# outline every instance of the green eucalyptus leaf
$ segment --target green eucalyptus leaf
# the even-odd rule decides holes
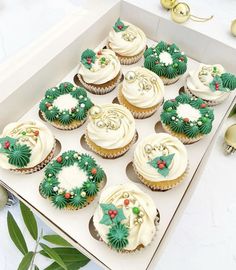
[[[40,270],[36,264],[34,267],[34,270]]]
[[[26,205],[21,202],[20,201],[20,205],[21,213],[23,217],[24,222],[29,232],[35,241],[36,240],[38,239],[38,229],[36,220],[32,212]]]
[[[18,270],[28,270],[34,255],[34,253],[32,252],[28,252],[23,258],[18,268]]]
[[[51,248],[46,245],[42,243],[40,243],[41,248],[48,254],[51,259],[55,260],[56,263],[62,267],[62,269],[68,270],[67,269],[67,268],[61,257]]]
[[[28,253],[28,249],[24,238],[15,220],[10,212],[8,212],[7,217],[8,230],[11,238],[14,243],[18,249],[22,252],[22,254],[26,255]]]
[[[236,114],[236,104],[235,104],[231,111],[232,112],[230,112],[228,117],[231,117]]]
[[[71,244],[66,241],[65,239],[58,235],[46,235],[42,237],[44,238],[43,239],[51,243],[59,246],[70,247],[71,247]]]
[[[78,262],[66,263],[67,268],[70,270],[77,270],[86,265],[89,262],[82,261],[84,262]],[[53,263],[43,270],[63,270],[63,268],[56,263],[55,262]]]
[[[55,247],[57,248],[52,248],[62,259],[65,262],[63,263],[80,262],[84,262],[84,261],[88,262],[90,260],[76,249],[74,248],[65,248]],[[41,249],[40,254],[46,257],[50,257],[49,256],[43,249],[42,251]]]

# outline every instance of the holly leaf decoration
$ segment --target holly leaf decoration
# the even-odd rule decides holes
[[[120,32],[124,31],[129,27],[125,25],[124,24],[120,19],[121,18],[118,18],[114,26],[113,25],[113,30],[114,28],[115,32]]]
[[[172,161],[175,154],[174,153],[169,155],[163,156],[159,156],[150,161],[146,162],[154,168],[157,169],[158,173],[165,177],[169,174],[169,167]]]
[[[95,63],[96,58],[96,54],[93,50],[89,49],[88,49],[84,51],[81,56],[81,63],[88,69],[90,69],[92,67],[92,63]]]
[[[100,204],[100,206],[102,209],[104,214],[101,220],[100,219],[100,224],[109,225],[116,224],[120,222],[126,218],[124,214],[122,209],[121,208],[117,208],[115,205],[111,204]],[[109,215],[109,211],[116,211],[117,213],[113,218]]]
[[[16,144],[17,140],[17,139],[12,138],[8,136],[1,138],[0,139],[0,153],[8,153],[10,152],[10,148],[14,146]]]
[[[223,91],[223,92],[227,91],[223,86],[223,82],[220,76],[216,75],[212,81],[209,85],[209,87],[213,92],[218,91]]]

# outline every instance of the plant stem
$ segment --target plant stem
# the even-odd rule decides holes
[[[39,244],[39,243],[42,238],[43,234],[43,231],[42,228],[39,236],[36,242],[35,249],[34,248],[34,253],[30,266],[30,268],[28,269],[33,270],[34,265],[34,261],[37,253],[39,253],[37,251]]]

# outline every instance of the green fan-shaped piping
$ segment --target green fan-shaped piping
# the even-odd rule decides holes
[[[96,165],[96,163],[94,159],[90,156],[86,154],[81,154],[81,158],[79,162],[79,164],[80,168],[85,169],[86,169],[90,167],[95,167]]]
[[[53,106],[52,109],[48,110],[44,112],[47,120],[52,121],[56,120],[57,118],[58,112],[59,114],[59,109],[57,107]]]
[[[70,124],[73,120],[73,118],[69,111],[67,110],[63,110],[60,115],[59,118],[59,119],[61,123],[61,124],[66,125]]]
[[[54,178],[46,178],[40,185],[40,192],[42,195],[43,196],[48,197],[52,196],[55,192],[53,190],[54,187],[58,185],[58,181]]]
[[[59,95],[60,97],[60,93],[57,87],[53,87],[55,88],[50,88],[46,91],[45,95],[45,99],[46,98],[50,100],[52,100],[58,97]]]
[[[76,188],[72,190],[74,194],[73,197],[71,197],[69,201],[70,205],[71,205],[76,208],[81,208],[85,205],[87,201],[86,197],[82,197],[81,194],[81,193],[83,190],[79,188]]]
[[[31,152],[31,148],[29,146],[22,144],[24,145],[18,144],[16,144],[12,146],[10,151],[8,155],[9,160],[7,161],[11,164],[17,167],[22,168],[26,167],[27,165],[30,161]]]
[[[58,161],[54,160],[52,161],[48,164],[47,165],[45,169],[45,175],[48,176],[50,175],[55,176],[62,168],[62,164],[57,162]]]
[[[98,188],[97,183],[89,180],[89,181],[84,182],[83,185],[83,190],[85,191],[88,196],[92,196],[96,195],[99,189]]]
[[[112,226],[111,227],[107,235],[108,242],[111,247],[118,251],[120,251],[124,249],[128,244],[128,234],[129,236],[128,228],[123,224],[119,223]]]
[[[64,196],[63,194],[58,194],[51,197],[51,198],[53,205],[57,208],[61,209],[65,208],[67,204],[67,200]]]
[[[59,88],[60,93],[63,94],[70,93],[72,90],[73,92],[74,86],[72,83],[68,82],[64,82],[60,84],[58,90]]]
[[[196,137],[200,132],[198,126],[196,125],[190,126],[189,122],[188,124],[187,122],[184,126],[184,133],[185,133],[187,137],[192,138]]]
[[[224,73],[220,76],[221,78],[223,83],[223,87],[226,88],[230,89],[231,91],[235,89],[236,87],[236,76],[230,73]]]

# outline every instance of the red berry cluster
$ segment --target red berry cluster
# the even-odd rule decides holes
[[[216,91],[220,90],[219,89],[219,82],[218,84],[216,81],[215,86]]]
[[[90,64],[92,63],[92,60],[89,56],[87,59],[87,63]]]
[[[7,149],[10,147],[10,142],[8,141],[7,140],[4,144],[4,148]]]
[[[120,31],[123,27],[122,25],[121,25],[119,25],[117,26]]]
[[[108,213],[111,219],[114,219],[116,216],[118,212],[116,211],[118,210],[109,210]]]
[[[166,162],[162,160],[158,160],[157,163],[158,168],[160,169],[164,169],[166,166]]]

